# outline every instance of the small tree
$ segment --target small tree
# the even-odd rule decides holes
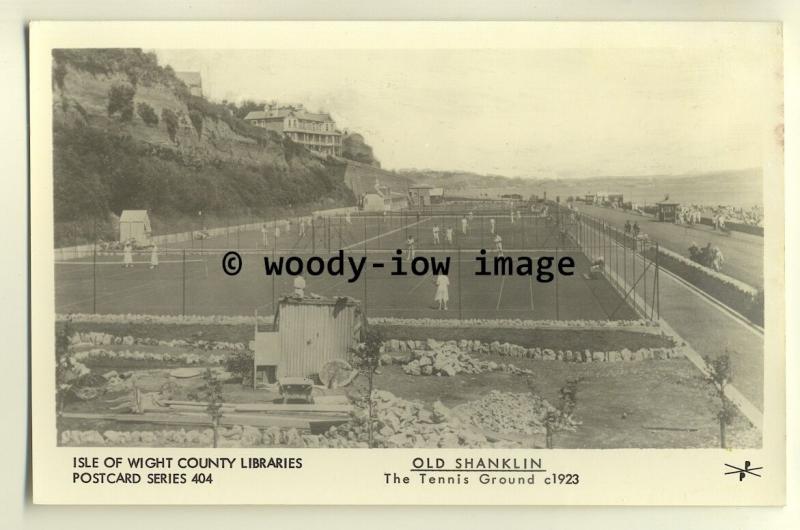
[[[725,394],[726,388],[732,380],[732,371],[729,355],[726,353],[713,359],[706,357],[704,359],[708,369],[706,380],[712,384],[712,389],[713,395],[720,401],[720,406],[716,413],[716,416],[719,423],[720,441],[720,448],[727,448],[726,435],[726,430],[727,426],[731,425],[737,413],[735,405],[731,401]]]
[[[165,124],[167,132],[171,140],[175,142],[177,132],[178,128],[178,117],[176,113],[169,108],[162,109],[161,118]]]
[[[220,423],[223,415],[222,408],[223,403],[222,384],[216,374],[208,367],[203,377],[204,382],[200,390],[200,394],[203,400],[207,402],[206,410],[211,418],[213,433],[213,448],[218,447],[218,439]]]
[[[59,428],[66,398],[72,387],[72,382],[74,379],[74,375],[71,370],[69,343],[71,332],[71,321],[67,320],[61,328],[56,330],[55,344],[56,362],[56,394],[57,420]]]
[[[564,430],[573,424],[573,416],[577,403],[577,395],[578,385],[583,379],[579,377],[577,378],[569,378],[566,382],[559,390],[559,400],[558,405],[555,410],[550,411],[546,414],[544,422],[546,431],[546,447],[551,450],[554,446],[553,439],[555,433]]]
[[[64,90],[64,81],[67,74],[67,70],[66,66],[58,62],[54,62],[52,74],[53,76],[53,82],[60,90]]]
[[[247,349],[245,350],[241,350],[228,357],[225,364],[225,370],[236,376],[241,377],[242,385],[252,382],[254,376],[253,372],[254,364],[254,351]]]
[[[361,374],[365,375],[367,380],[367,388],[365,400],[367,408],[367,425],[368,443],[369,447],[374,447],[375,402],[373,394],[374,388],[374,375],[380,363],[380,357],[383,340],[383,334],[379,329],[373,328],[367,328],[364,337],[364,341],[356,346],[353,350],[353,354],[354,364]]]
[[[109,98],[107,110],[109,116],[119,113],[121,121],[129,121],[133,118],[134,106],[133,101],[135,93],[135,88],[129,85],[115,84],[109,89]]]
[[[158,125],[159,121],[158,115],[157,115],[152,106],[145,102],[139,102],[137,105],[137,112],[145,124],[152,127]]]
[[[203,122],[203,116],[199,111],[195,110],[189,110],[189,116],[190,120],[196,131],[198,136],[202,136]]]

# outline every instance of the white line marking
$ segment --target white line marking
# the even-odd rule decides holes
[[[431,277],[425,276],[423,276],[419,282],[410,290],[408,294],[412,293],[427,280],[431,280]]]
[[[533,285],[532,276],[529,276],[530,299],[530,304],[532,312],[534,309],[534,302]]]
[[[350,245],[342,248],[341,250],[348,250],[358,246],[363,245],[368,242],[377,239],[381,238],[386,236],[425,222],[429,220],[427,217],[415,222],[399,228],[383,233],[377,235],[367,239]]]
[[[500,290],[498,296],[496,307],[496,311],[499,311],[500,306],[502,298],[503,291],[505,280],[505,276],[502,276]]]

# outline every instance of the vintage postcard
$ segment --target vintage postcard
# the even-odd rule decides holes
[[[782,25],[750,23],[38,22],[30,28],[33,501],[48,504],[362,504],[783,505],[785,497],[783,90]]]

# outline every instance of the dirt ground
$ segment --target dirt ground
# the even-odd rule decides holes
[[[519,376],[498,372],[450,377],[412,376],[404,374],[400,366],[383,367],[375,382],[376,386],[406,399],[420,400],[430,405],[438,399],[450,407],[466,402],[479,399],[492,389],[518,393],[533,391],[557,405],[559,390],[568,378],[580,377],[575,418],[582,423],[575,432],[566,432],[556,435],[556,448],[685,448],[718,447],[719,429],[716,419],[716,403],[707,384],[701,378],[696,368],[685,360],[612,362],[608,363],[571,363],[517,359],[488,355],[484,357],[499,362],[511,362],[516,366],[533,370],[534,376]],[[760,435],[740,417],[728,431],[729,445],[739,447],[757,447],[761,445]]]

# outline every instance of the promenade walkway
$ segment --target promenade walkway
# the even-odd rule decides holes
[[[763,408],[764,368],[764,337],[762,331],[719,302],[675,275],[661,268],[658,275],[657,284],[659,288],[658,307],[662,320],[691,346],[700,359],[704,356],[716,357],[727,352],[732,362],[733,384],[742,397],[737,404],[740,408],[749,409],[748,418],[760,420],[760,412]],[[653,296],[644,292],[652,293],[655,275],[655,266],[640,255],[629,250],[625,253],[621,245],[614,244],[614,252],[605,256],[609,277],[614,282],[614,271],[627,271],[627,282],[617,281],[621,285],[632,283],[632,270],[641,279],[634,290],[629,293],[629,299],[635,302],[639,309],[650,314],[652,310]],[[586,225],[584,237],[591,237],[591,231],[599,231]],[[643,306],[642,300],[647,300],[647,307]]]

